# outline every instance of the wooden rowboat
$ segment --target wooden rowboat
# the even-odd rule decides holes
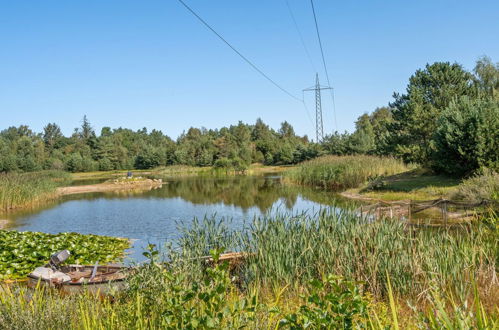
[[[92,293],[99,293],[103,294],[113,292],[124,287],[124,282],[128,274],[130,269],[126,267],[113,265],[94,266],[90,265],[69,265],[60,267],[55,271],[47,267],[40,267],[36,269],[28,275],[28,287],[34,287],[42,285],[59,289],[65,293],[72,293],[86,290]]]

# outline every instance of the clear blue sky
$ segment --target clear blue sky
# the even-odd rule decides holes
[[[298,133],[314,136],[311,120],[302,105],[280,91],[255,72],[175,0],[147,1],[50,1],[16,1],[0,0],[0,129],[25,123],[39,132],[47,122],[57,122],[66,134],[70,134],[85,114],[99,133],[102,126],[159,129],[174,138],[189,126],[215,128],[243,121],[251,124],[259,117],[276,129],[283,120],[290,122]],[[390,102],[393,91],[403,92],[409,76],[428,62],[441,61],[459,62],[470,70],[479,56],[485,54],[499,62],[499,1],[338,1],[314,0],[329,72],[335,91],[338,129],[350,131],[357,116]],[[283,87],[301,97],[303,88],[313,85],[316,68],[325,83],[309,0],[288,0],[312,57],[313,66],[306,56],[284,0],[260,1],[185,0],[191,7],[246,56]],[[323,100],[326,133],[334,129],[330,95],[325,94]],[[312,118],[314,103],[310,93],[306,99]]]

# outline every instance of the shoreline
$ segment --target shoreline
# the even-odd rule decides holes
[[[5,219],[0,219],[0,230],[1,230],[5,229],[7,224],[8,224],[9,220]]]
[[[160,187],[165,183],[160,180],[145,179],[145,180],[125,182],[107,182],[95,184],[88,185],[72,186],[61,187],[57,188],[56,192],[58,196],[70,195],[75,194],[85,193],[100,192],[107,192],[127,190],[140,189],[151,189]]]

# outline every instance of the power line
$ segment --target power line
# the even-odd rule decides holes
[[[204,25],[210,30],[229,47],[246,62],[255,70],[275,86],[292,98],[302,103],[302,100],[295,96],[291,93],[282,87],[273,80],[261,70],[241,53],[232,45],[224,38],[217,32],[203,19],[192,9],[182,0],[177,0],[192,14]]]
[[[294,24],[296,30],[299,36],[300,40],[305,52],[314,71],[317,71],[314,65],[310,54],[306,45],[302,34],[300,30],[292,10],[288,0],[285,0],[286,6],[287,4],[288,11],[291,17]]]
[[[313,0],[310,0],[315,23],[316,31],[319,43],[322,59],[323,64],[327,80],[328,86],[331,86],[327,68],[321,40],[319,30],[316,14],[314,5]],[[336,129],[337,131],[337,123],[336,114],[335,103],[334,99],[333,90],[331,88],[331,95],[333,106],[333,112],[335,121]]]

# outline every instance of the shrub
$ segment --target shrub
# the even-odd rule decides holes
[[[317,280],[310,280],[311,292],[306,299],[306,304],[302,305],[298,311],[288,315],[280,322],[280,326],[284,328],[299,329],[309,328],[318,329],[352,329],[367,324],[368,314],[369,299],[362,294],[359,285],[353,281],[349,281],[337,276],[329,275],[321,281]]]
[[[464,181],[458,187],[456,192],[452,195],[452,199],[461,200],[479,202],[483,200],[499,200],[499,173],[488,169],[484,169],[481,174],[478,174]]]
[[[441,115],[434,138],[436,150],[433,154],[432,166],[438,171],[450,174],[459,175],[469,174],[482,167],[486,167],[499,171],[499,101],[492,99],[472,99],[464,97],[456,101],[452,102],[446,110]]]

